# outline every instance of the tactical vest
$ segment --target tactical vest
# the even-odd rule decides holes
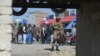
[[[60,30],[61,24],[62,23],[57,22],[53,24],[54,31],[55,30]]]

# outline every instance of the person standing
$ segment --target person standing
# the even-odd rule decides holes
[[[71,40],[70,44],[73,45],[75,44],[76,33],[76,29],[74,25],[72,25],[71,35],[72,35],[70,39],[71,39]]]
[[[40,26],[36,26],[38,27],[35,29],[37,29],[37,33],[36,34],[37,36],[36,39],[38,43],[40,40],[41,35],[40,37],[41,32],[40,34],[41,30],[40,32]]]
[[[28,44],[32,44],[33,42],[32,32],[32,28],[31,24],[28,24],[27,31],[26,43]]]
[[[46,33],[45,35],[46,31],[46,27],[47,26],[43,25],[41,31],[41,36],[42,44],[44,44],[46,40]]]
[[[18,28],[18,32],[17,43],[22,44],[23,42],[23,27],[22,23],[20,23]]]
[[[62,23],[60,22],[60,18],[57,18],[55,22],[53,24],[53,29],[54,27],[53,32],[53,39],[52,46],[52,50],[54,50],[54,46],[56,46],[56,50],[59,51],[60,51],[59,48],[59,41],[60,35],[62,32],[61,33],[62,29]]]
[[[16,42],[17,38],[16,40],[17,36],[18,29],[16,24],[15,22],[13,26],[12,24],[13,29],[12,27],[12,43],[16,43],[17,41]]]
[[[26,39],[27,33],[27,27],[25,23],[23,26],[23,43],[26,43]]]
[[[32,36],[34,41],[36,41],[36,31],[37,33],[36,29],[36,25],[33,25],[32,32]]]
[[[51,36],[50,38],[51,34],[51,32],[52,30],[50,25],[47,25],[46,30],[47,31],[46,34],[46,42],[49,44],[51,40]]]

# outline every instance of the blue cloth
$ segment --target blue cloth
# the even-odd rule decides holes
[[[23,24],[27,24],[27,20],[25,19],[23,19]]]
[[[48,15],[50,16],[46,17],[46,20],[53,19],[54,19],[54,15]]]
[[[22,44],[23,43],[23,39],[22,35],[18,35],[18,44]]]
[[[74,25],[75,27],[76,23],[76,18],[74,19],[69,23],[67,27],[64,28],[66,29],[72,29],[72,25]]]
[[[27,33],[26,42],[27,44],[31,44],[33,41],[32,33]]]

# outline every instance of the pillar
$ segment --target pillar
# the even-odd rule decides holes
[[[10,43],[11,39],[11,25],[10,25],[12,17],[11,19],[12,9],[11,10],[12,0],[0,0],[0,56],[12,56],[10,55],[11,49],[11,41]]]
[[[78,9],[78,12],[77,21],[78,19],[77,24],[77,32],[76,47],[76,56],[100,56],[100,2],[96,1],[91,1],[89,2],[82,2],[80,6],[80,9]]]

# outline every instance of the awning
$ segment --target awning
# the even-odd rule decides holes
[[[69,22],[73,20],[76,16],[70,16],[62,18],[61,18],[60,22],[64,23],[65,22]],[[45,20],[44,23],[46,22],[46,24],[51,24],[56,20],[54,19],[47,19],[49,20]]]
[[[71,27],[76,25],[76,18],[75,18],[68,24],[68,26],[64,28],[66,29],[71,29],[73,28]]]
[[[65,22],[69,22],[73,20],[76,16],[70,16],[68,17],[63,18],[59,21],[63,23]]]

